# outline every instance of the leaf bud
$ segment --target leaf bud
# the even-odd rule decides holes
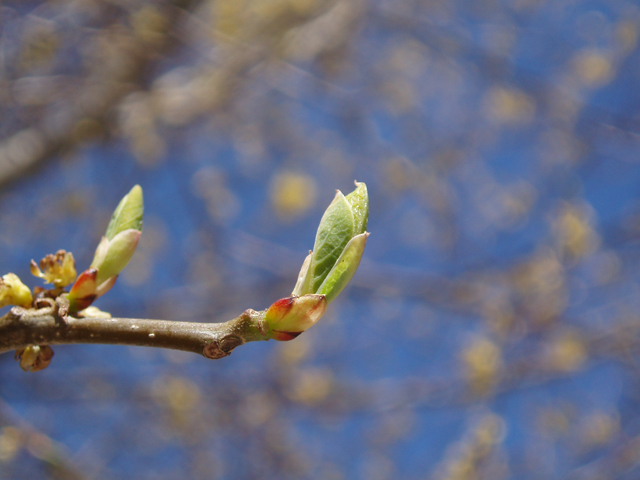
[[[368,235],[366,231],[368,216],[368,194],[366,184],[356,181],[356,189],[352,192],[345,196],[338,190],[334,199],[325,212],[321,220],[316,236],[313,252],[306,258],[300,272],[292,295],[318,294],[325,295],[327,302],[333,301],[349,282],[358,268],[364,249]]]
[[[109,291],[115,283],[119,274],[131,260],[140,239],[143,219],[143,196],[141,187],[137,184],[123,198],[115,209],[105,234],[102,238],[96,250],[91,266],[79,276],[68,295],[71,312],[77,312],[86,308],[98,297]]]
[[[326,298],[322,295],[309,294],[301,296],[292,296],[281,299],[272,304],[266,312],[265,321],[268,327],[271,338],[282,341],[291,340],[315,324],[322,316],[326,310],[327,304]]]

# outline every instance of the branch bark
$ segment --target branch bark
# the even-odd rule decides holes
[[[0,354],[34,345],[83,344],[114,344],[165,348],[185,351],[201,354],[207,358],[218,359],[229,355],[234,348],[248,342],[269,339],[263,324],[264,313],[249,309],[234,319],[221,323],[204,323],[128,318],[81,318],[69,317],[63,318],[50,312],[42,313],[37,310],[28,310],[15,306],[10,312],[0,318]]]

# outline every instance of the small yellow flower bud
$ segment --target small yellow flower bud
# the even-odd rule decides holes
[[[20,367],[25,371],[30,372],[34,372],[42,370],[48,367],[54,355],[54,353],[50,346],[46,345],[39,346],[37,345],[30,345],[17,351],[16,350],[15,359],[20,362]]]
[[[32,274],[37,277],[44,279],[46,283],[53,283],[55,287],[63,287],[72,283],[76,277],[75,261],[72,253],[64,250],[59,250],[55,255],[51,254],[46,255],[38,264],[32,259],[30,269]]]
[[[32,301],[32,294],[28,287],[24,285],[16,275],[12,273],[8,273],[0,279],[0,308],[9,305],[16,305],[26,307],[30,306]]]

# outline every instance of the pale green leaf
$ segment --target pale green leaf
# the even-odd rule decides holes
[[[108,226],[105,235],[110,241],[119,233],[126,230],[132,229],[142,231],[143,215],[143,196],[142,189],[139,185],[135,185],[128,194],[124,196],[116,208]]]
[[[368,191],[365,183],[361,182],[355,182],[356,188],[353,192],[349,193],[345,198],[351,207],[354,218],[354,234],[360,234],[365,232],[367,227],[369,206],[368,203]]]
[[[335,198],[325,212],[321,220],[316,236],[310,270],[305,287],[302,291],[312,293],[316,291],[331,270],[347,244],[353,236],[354,228],[354,219],[351,207],[341,192],[337,191]]]
[[[325,295],[328,303],[337,297],[350,281],[358,268],[366,243],[369,233],[364,233],[354,237],[347,245],[332,269],[318,289],[316,293],[320,295]]]

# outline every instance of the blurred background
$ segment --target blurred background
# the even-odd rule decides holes
[[[151,0],[6,0],[0,6],[0,272],[15,272],[30,286],[43,284],[29,273],[29,262],[62,248],[73,252],[79,272],[87,268],[116,203],[136,182],[143,186],[146,206],[144,230],[138,251],[112,291],[95,304],[116,316],[208,321],[228,320],[248,308],[262,309],[290,293],[319,221],[336,188],[351,192],[354,179],[369,184],[371,236],[359,272],[320,324],[290,343],[251,343],[218,362],[173,351],[110,346],[58,346],[51,367],[34,375],[22,372],[10,354],[0,356],[0,479],[274,479],[365,480],[637,479],[640,472],[640,9],[634,0],[478,0]]]

